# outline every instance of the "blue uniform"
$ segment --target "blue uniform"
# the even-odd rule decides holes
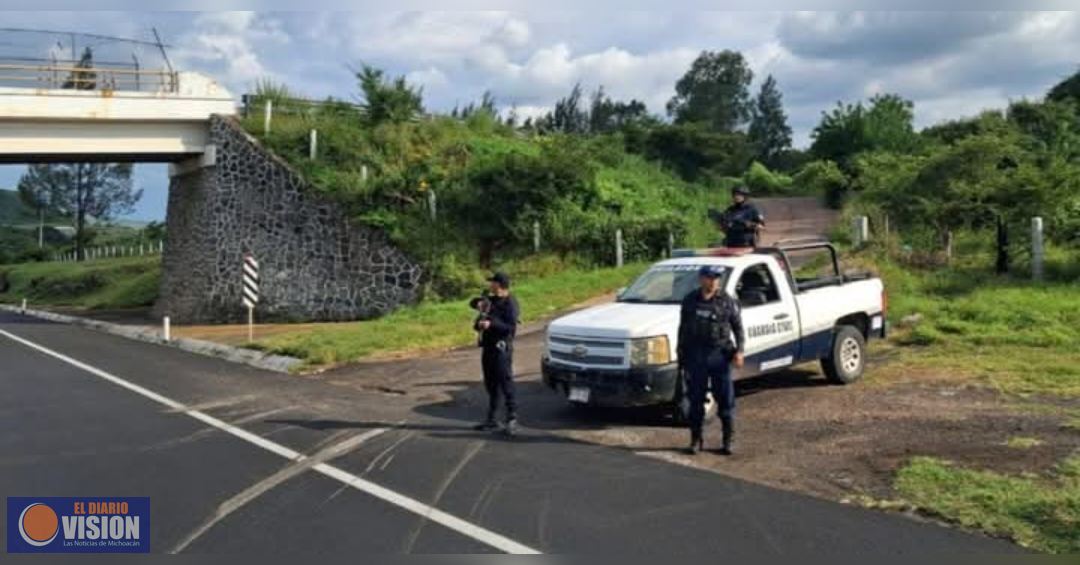
[[[724,429],[725,447],[730,443],[735,405],[735,395],[731,372],[731,360],[735,353],[743,352],[745,337],[739,305],[732,297],[721,289],[711,299],[704,299],[700,290],[695,290],[687,295],[682,301],[679,332],[679,356],[689,374],[687,395],[690,403],[689,419],[692,438],[701,438],[706,396],[711,384],[712,395],[719,405],[719,413]]]
[[[725,247],[755,247],[757,242],[757,230],[759,226],[763,226],[765,221],[764,215],[754,206],[746,202],[734,204],[725,210],[720,220],[721,226],[725,233]]]
[[[486,317],[490,322],[490,326],[480,334],[480,344],[482,351],[482,367],[485,387],[489,398],[488,422],[494,422],[500,399],[504,397],[508,422],[516,419],[517,404],[512,364],[514,340],[519,317],[519,307],[513,296],[501,297],[490,297],[491,305]]]

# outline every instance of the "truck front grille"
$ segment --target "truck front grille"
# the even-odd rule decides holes
[[[598,338],[590,338],[556,334],[548,336],[548,352],[551,359],[560,363],[585,369],[590,368],[611,369],[627,367],[628,346],[626,341]]]
[[[554,359],[584,365],[620,365],[623,361],[622,357],[591,355],[586,355],[582,357],[578,357],[564,352],[556,351],[552,351],[550,356]]]

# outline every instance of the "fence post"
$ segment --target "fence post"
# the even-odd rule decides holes
[[[429,189],[427,196],[428,204],[430,215],[432,222],[435,222],[437,219],[437,195],[433,189]]]
[[[272,112],[273,106],[272,100],[267,100],[265,105],[264,120],[264,135],[268,135],[270,133],[271,127]]]
[[[856,216],[853,220],[853,242],[856,246],[860,246],[869,240],[869,224],[867,216]]]
[[[1040,217],[1033,217],[1031,222],[1032,256],[1032,276],[1035,281],[1043,281],[1044,273],[1043,219]]]
[[[623,234],[621,229],[616,229],[616,266],[620,268],[624,266],[623,239]]]
[[[310,160],[315,160],[317,156],[317,129],[311,129],[309,135],[309,156]]]
[[[540,223],[537,221],[533,221],[533,241],[534,253],[539,253],[540,249]]]

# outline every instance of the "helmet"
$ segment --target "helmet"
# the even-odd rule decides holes
[[[741,185],[732,188],[732,194],[739,194],[745,196],[750,196],[750,191],[748,187]]]

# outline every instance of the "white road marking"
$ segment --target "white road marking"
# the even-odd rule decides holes
[[[509,554],[541,554],[537,550],[424,503],[374,483],[335,466],[323,462],[313,465],[311,469],[360,491],[448,528],[479,542]],[[129,381],[3,330],[0,330],[0,335],[19,343],[170,408],[289,460],[299,462],[309,459],[306,455],[225,422]]]
[[[167,553],[179,554],[225,518],[236,511],[279,485],[296,476],[305,472],[318,463],[331,460],[355,449],[368,440],[387,431],[387,428],[377,428],[331,445],[302,460],[294,462],[244,490],[219,505],[214,514],[187,535]]]

